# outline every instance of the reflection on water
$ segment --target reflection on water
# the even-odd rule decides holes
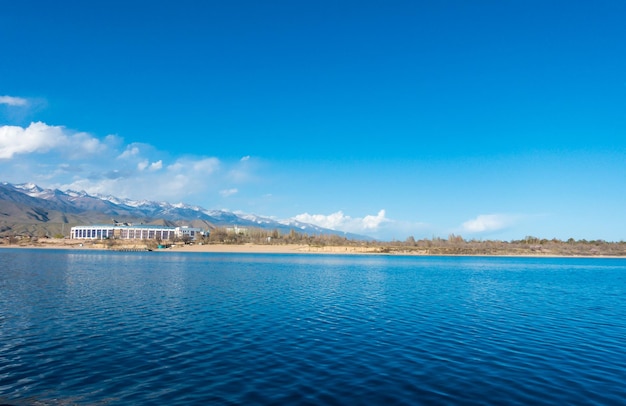
[[[626,399],[626,354],[621,347],[626,333],[626,260],[614,259],[567,259],[350,256],[160,253],[133,253],[17,250],[5,249],[0,252],[0,404],[278,404],[483,403],[526,404],[619,403]]]

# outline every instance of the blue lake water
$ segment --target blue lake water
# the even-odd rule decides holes
[[[222,254],[182,253],[131,253],[2,249],[0,253],[0,404],[34,405],[346,404],[626,404],[626,259],[570,259]]]

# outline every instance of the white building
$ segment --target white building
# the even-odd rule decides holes
[[[76,226],[71,228],[70,239],[96,239],[100,240],[105,239],[145,239],[170,240],[187,237],[194,240],[204,235],[204,231],[199,228],[185,227],[174,227],[143,225],[93,225],[89,226]]]
[[[232,226],[234,227],[230,227],[226,228],[226,232],[229,234],[248,235],[248,230],[249,229],[236,226]]]

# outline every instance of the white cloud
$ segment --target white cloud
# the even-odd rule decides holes
[[[151,163],[150,164],[148,160],[143,160],[137,164],[137,168],[139,171],[143,171],[147,169],[149,171],[157,171],[163,168],[163,164],[162,160],[161,160]]]
[[[140,152],[140,149],[136,146],[129,145],[123,153],[118,156],[119,159],[127,159],[136,156],[138,156]]]
[[[329,215],[317,214],[312,215],[308,213],[299,214],[294,217],[297,220],[301,222],[317,225],[321,227],[328,228],[334,230],[338,230],[345,224],[348,219],[352,220],[349,216],[345,216],[341,210],[337,212]]]
[[[126,160],[116,161],[118,165],[122,165],[114,173],[117,177],[99,175],[81,184],[82,188],[88,192],[105,189],[111,194],[122,197],[129,197],[139,199],[164,200],[176,200],[187,199],[191,196],[197,196],[212,190],[216,194],[222,178],[219,173],[220,160],[216,158],[182,158],[168,164],[164,159],[153,160],[142,157],[140,151],[126,148]],[[158,155],[159,151],[155,151],[152,155]]]
[[[250,155],[248,155],[243,157],[239,160],[242,162],[244,162],[250,160],[251,156],[250,158]]]
[[[72,137],[72,144],[79,146],[78,150],[91,154],[95,153],[99,151],[101,146],[101,142],[97,139],[93,137],[86,133],[78,133]]]
[[[151,163],[149,169],[151,171],[156,171],[162,169],[163,165],[162,159],[158,161]]]
[[[73,157],[79,157],[86,154],[92,154],[101,151],[104,146],[98,139],[86,133],[73,133],[61,126],[50,126],[41,122],[34,122],[25,128],[17,126],[0,126],[0,159],[10,159],[19,154],[44,153],[57,149],[60,153]]]
[[[511,226],[516,222],[517,216],[502,214],[490,214],[486,215],[480,215],[473,219],[467,221],[462,224],[461,228],[463,232],[472,233],[492,232],[502,230]]]
[[[346,215],[341,211],[336,212],[329,215],[317,214],[312,214],[305,213],[295,216],[296,220],[307,223],[334,230],[355,233],[365,233],[369,234],[378,232],[382,225],[392,221],[385,217],[385,209],[379,211],[376,215],[368,215],[362,218],[353,218]]]
[[[24,128],[17,126],[4,126],[0,127],[0,157],[5,159],[10,158],[17,154],[37,152],[45,152],[56,146],[62,144],[65,138],[61,128],[57,127],[50,127],[42,123],[32,123],[28,128]]]
[[[376,215],[367,215],[361,218],[354,218],[344,214],[343,210],[328,215],[318,214],[310,214],[306,213],[295,216],[294,219],[303,222],[334,230],[370,236],[371,237],[382,240],[403,240],[411,235],[415,236],[424,235],[430,233],[432,227],[425,223],[401,221],[391,219],[386,216],[386,212],[384,209],[379,211]]]
[[[222,190],[219,192],[222,197],[228,197],[238,193],[238,189],[234,188],[230,188],[232,189],[228,189]]]
[[[5,104],[11,106],[25,106],[29,103],[26,99],[18,97],[6,96],[0,96],[0,104]]]
[[[376,229],[383,223],[389,220],[385,218],[385,211],[384,209],[379,211],[377,215],[374,216],[370,215],[365,216],[362,221],[363,225],[366,230],[371,229]]]

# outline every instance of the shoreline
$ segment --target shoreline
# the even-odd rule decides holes
[[[312,246],[305,244],[294,244],[272,245],[248,243],[244,244],[204,244],[182,245],[169,248],[155,249],[150,252],[158,253],[179,252],[202,253],[266,254],[308,254],[331,255],[374,255],[397,256],[436,257],[508,257],[533,258],[626,258],[626,254],[622,255],[569,255],[545,253],[526,253],[522,254],[508,253],[494,253],[490,254],[474,253],[452,254],[418,252],[407,250],[387,250],[383,247],[343,246]],[[0,248],[57,250],[96,251],[141,251],[145,249],[145,245],[137,244],[130,244],[113,248],[87,240],[45,240],[35,243],[6,245],[0,243]]]
[[[345,247],[335,246],[315,247],[304,244],[290,244],[276,245],[254,244],[249,243],[245,244],[204,244],[182,245],[169,248],[155,249],[151,251],[156,253],[179,252],[202,253],[202,252],[213,253],[257,253],[280,254],[305,254],[309,253],[322,254],[353,254],[357,255],[368,254],[385,254],[380,252],[376,248],[368,247]],[[131,244],[113,248],[107,247],[102,244],[95,244],[90,241],[72,240],[7,245],[5,244],[0,244],[0,249],[6,249],[10,248],[19,249],[42,249],[47,250],[51,249],[89,251],[107,251],[142,250],[144,247],[137,244]]]

